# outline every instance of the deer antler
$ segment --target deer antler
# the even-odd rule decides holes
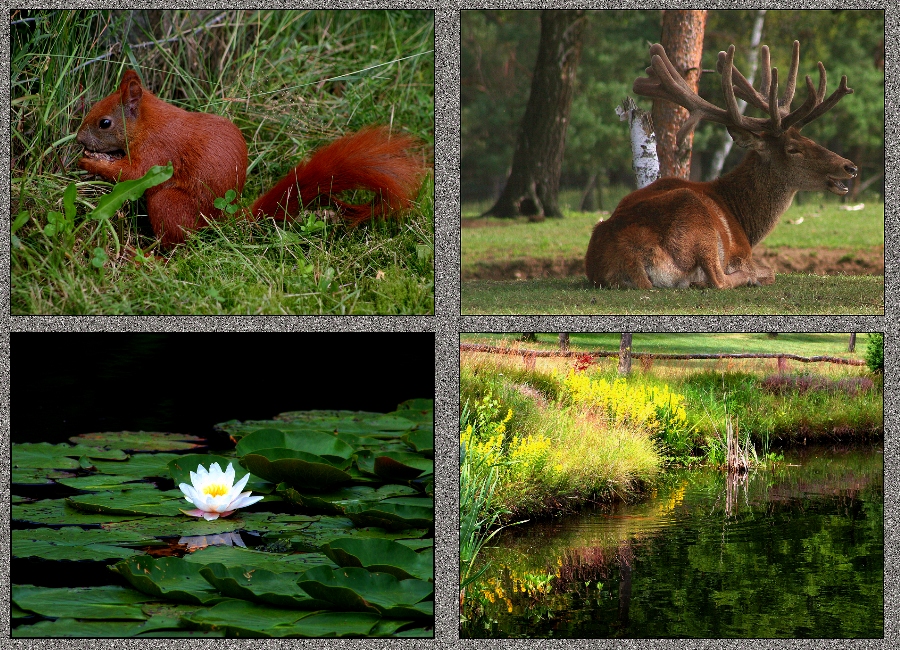
[[[810,77],[806,75],[807,98],[801,106],[791,112],[790,107],[794,97],[799,63],[799,42],[794,40],[791,64],[783,97],[778,100],[778,70],[770,66],[769,47],[762,46],[760,90],[756,90],[733,64],[735,48],[732,44],[727,51],[718,53],[717,70],[721,75],[722,89],[726,105],[725,110],[704,100],[689,87],[668,58],[663,47],[657,43],[650,47],[651,67],[646,69],[647,77],[637,78],[632,90],[639,95],[669,100],[689,110],[689,118],[676,135],[679,143],[694,129],[699,121],[706,120],[759,133],[779,135],[792,126],[799,129],[828,111],[844,96],[853,92],[847,85],[847,79],[844,75],[839,86],[825,101],[826,77],[824,65],[819,61],[818,66],[820,76],[818,90],[814,87]],[[769,118],[743,116],[736,102],[738,97],[768,114]]]

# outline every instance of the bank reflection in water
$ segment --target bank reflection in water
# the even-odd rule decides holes
[[[883,456],[880,450],[829,449],[796,451],[773,468],[741,476],[708,470],[676,471],[642,503],[614,506],[552,521],[513,527],[496,536],[483,558],[491,563],[481,580],[467,589],[462,610],[461,637],[599,638],[612,637],[810,638],[882,637],[883,633]]]

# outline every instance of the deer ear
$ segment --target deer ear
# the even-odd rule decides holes
[[[745,129],[731,125],[726,127],[728,132],[735,144],[744,149],[756,149],[760,146],[762,138],[754,133]]]

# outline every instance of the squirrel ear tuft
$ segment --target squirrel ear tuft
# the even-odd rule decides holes
[[[136,117],[138,108],[143,94],[140,78],[133,70],[129,70],[124,73],[121,81],[119,90],[122,104],[128,117]]]

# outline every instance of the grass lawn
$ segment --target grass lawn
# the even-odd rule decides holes
[[[604,290],[592,288],[584,277],[549,278],[515,281],[476,280],[463,282],[461,297],[462,314],[688,314],[692,315],[739,314],[857,314],[876,315],[884,313],[884,276],[823,276],[790,274],[776,276],[776,283],[765,287],[743,287],[729,290],[691,289],[667,290]]]
[[[536,223],[522,219],[479,218],[478,211],[470,207],[463,207],[461,249],[462,277],[467,278],[492,265],[526,259],[575,260],[582,265],[593,228],[601,216],[608,219],[609,213],[590,213],[567,211],[564,219],[550,219]],[[857,211],[840,210],[841,203],[813,194],[806,196],[802,204],[794,204],[781,218],[775,229],[763,242],[764,247],[863,249],[884,245],[884,203],[866,203],[864,209]]]
[[[860,211],[841,211],[839,203],[812,196],[800,205],[793,205],[761,246],[760,253],[802,260],[787,273],[777,273],[775,285],[718,292],[706,290],[598,290],[589,285],[583,274],[583,258],[598,214],[571,212],[565,217],[532,224],[526,220],[479,219],[472,210],[463,213],[461,238],[462,312],[468,314],[882,314],[884,310],[884,275],[829,275],[827,270],[798,274],[807,265],[828,267],[825,260],[853,265],[863,257],[883,260],[884,238],[884,204],[868,204]]]
[[[680,354],[747,353],[785,353],[808,357],[817,356],[833,356],[849,359],[864,360],[868,334],[858,334],[855,352],[848,352],[849,333],[793,333],[785,332],[773,337],[766,333],[633,333],[632,348],[634,352]],[[558,350],[558,333],[537,333],[537,342],[521,342],[519,334],[481,333],[464,333],[460,335],[460,343],[476,343],[536,350]],[[575,351],[618,351],[620,343],[620,333],[580,333],[572,332],[569,339],[569,349]],[[571,364],[571,360],[566,360],[565,364]]]

